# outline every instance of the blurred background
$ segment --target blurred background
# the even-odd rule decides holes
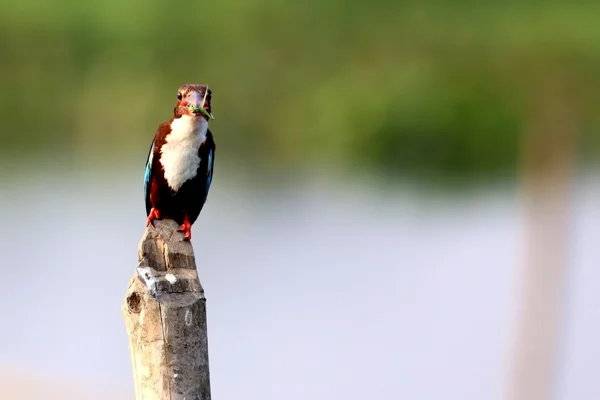
[[[137,246],[144,229],[143,168],[157,124],[170,119],[179,84],[206,83],[213,89],[213,132],[217,144],[216,169],[209,200],[194,228],[193,242],[207,299],[212,391],[214,399],[528,399],[592,399],[600,397],[600,269],[600,176],[599,172],[600,2],[431,0],[409,1],[274,0],[182,3],[141,0],[86,2],[67,0],[0,1],[0,265],[3,293],[0,305],[0,398],[5,399],[134,399],[127,338],[119,307],[137,263]]]

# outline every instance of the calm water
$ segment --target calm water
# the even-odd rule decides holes
[[[210,358],[214,399],[436,399],[499,399],[506,366],[522,230],[522,214],[513,193],[498,191],[469,196],[469,200],[424,199],[405,194],[369,195],[367,191],[320,186],[266,195],[235,190],[233,184],[216,183],[202,216],[194,228],[194,243],[200,274],[208,298]],[[3,288],[0,366],[39,373],[57,380],[87,382],[92,387],[111,387],[124,398],[133,398],[127,341],[119,307],[137,261],[136,248],[145,225],[139,170],[123,173],[117,183],[102,175],[45,176],[2,191],[0,217],[3,223],[0,257]],[[589,179],[577,187],[567,323],[558,389],[562,400],[599,398],[600,336],[600,185],[598,179]]]

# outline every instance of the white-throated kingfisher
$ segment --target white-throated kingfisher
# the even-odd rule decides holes
[[[144,183],[144,189],[147,220],[147,227],[155,219],[172,219],[181,225],[180,231],[184,232],[186,239],[191,239],[191,227],[198,217],[206,201],[212,181],[215,151],[215,143],[208,127],[209,120],[213,118],[211,111],[211,91],[206,85],[185,84],[177,90],[177,102],[173,112],[173,117],[167,122],[160,124],[156,132],[147,158]]]

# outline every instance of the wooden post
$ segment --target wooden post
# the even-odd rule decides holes
[[[514,352],[514,356],[507,396],[507,400],[543,400],[555,398],[561,340],[564,334],[566,281],[568,269],[569,231],[571,220],[571,189],[576,163],[576,146],[580,129],[579,102],[574,93],[570,92],[576,86],[562,75],[556,74],[541,80],[537,90],[531,95],[532,111],[529,130],[524,138],[524,173],[523,182],[526,205],[526,252],[521,300],[519,305]]]
[[[130,282],[122,309],[128,335],[131,358],[133,369],[136,400],[210,400],[210,385],[205,297],[197,272],[191,242],[183,240],[184,235],[176,230],[180,227],[172,220],[156,220],[146,229],[139,246],[139,264]]]

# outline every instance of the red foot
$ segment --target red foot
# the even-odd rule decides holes
[[[190,240],[191,240],[191,224],[187,216],[185,216],[183,224],[180,228],[179,231],[184,232],[185,236],[185,239]]]
[[[149,226],[152,222],[152,221],[156,219],[160,219],[160,213],[158,209],[152,208],[149,214],[147,221],[147,226]]]

